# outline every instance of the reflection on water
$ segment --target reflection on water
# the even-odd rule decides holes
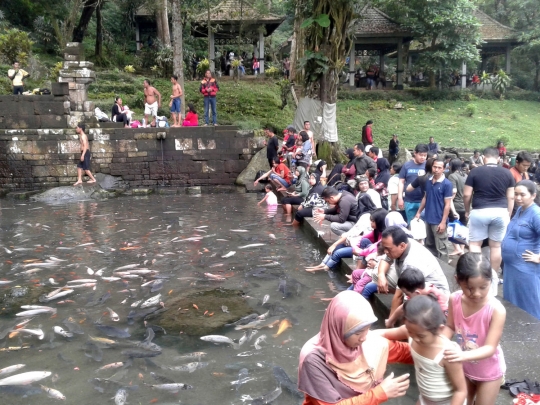
[[[47,294],[70,281],[78,279],[97,279],[95,286],[90,282],[65,297],[43,303],[36,300],[30,304],[55,307],[57,314],[46,313],[37,315],[23,328],[44,331],[44,338],[28,333],[7,333],[0,347],[31,346],[18,352],[0,352],[0,369],[15,364],[26,364],[18,373],[29,371],[51,371],[51,376],[30,386],[39,388],[39,384],[60,390],[72,404],[112,403],[111,397],[123,386],[126,390],[129,403],[239,404],[270,393],[278,387],[273,371],[274,366],[280,366],[296,382],[299,351],[305,341],[317,333],[326,305],[318,298],[334,296],[336,285],[324,274],[308,274],[302,269],[320,259],[320,253],[303,232],[283,225],[281,215],[256,205],[257,195],[219,194],[219,195],[125,198],[102,202],[88,201],[58,206],[0,200],[0,279],[14,282],[0,286],[0,298],[16,285]],[[101,366],[129,360],[122,351],[139,349],[134,344],[143,340],[146,331],[140,318],[129,326],[126,320],[134,302],[160,294],[163,302],[189,287],[205,288],[218,286],[224,288],[241,289],[254,312],[264,314],[269,304],[278,304],[287,310],[295,322],[276,337],[277,327],[261,330],[238,349],[226,344],[216,345],[182,333],[176,335],[157,333],[152,342],[160,346],[163,353],[150,359],[134,358],[131,367],[117,367],[95,372]],[[140,286],[153,277],[105,281],[116,268],[128,265],[153,270],[160,281],[154,292]],[[51,402],[40,390],[29,389],[25,392],[5,391],[10,404],[33,404]],[[108,337],[122,344],[112,345],[91,341],[91,337],[108,338],[92,323],[100,319],[103,325],[117,327],[131,337]],[[148,385],[172,382],[190,385],[194,388],[175,393],[154,389]],[[15,324],[17,310],[0,316],[0,333]],[[273,404],[295,404],[302,401],[284,389]],[[293,280],[294,292],[285,298],[279,285],[281,275]],[[227,327],[215,332],[237,341],[243,337],[244,331]],[[52,332],[57,325],[67,331],[66,318],[71,318],[71,327],[79,330],[71,338]],[[179,356],[195,352],[206,352],[204,357],[183,359]],[[210,280],[204,273],[225,277],[224,281]],[[121,319],[113,323],[107,307]],[[203,362],[196,367],[178,367],[197,361]],[[262,306],[263,297],[268,294],[269,302]],[[110,379],[99,383],[94,378]],[[236,254],[222,259],[233,250]]]

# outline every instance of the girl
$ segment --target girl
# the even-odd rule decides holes
[[[445,351],[445,361],[454,364],[462,361],[467,383],[468,397],[466,403],[480,405],[494,405],[496,400],[506,368],[503,352],[499,345],[505,322],[506,312],[502,304],[490,294],[490,287],[492,278],[491,263],[480,253],[469,252],[461,256],[456,267],[456,279],[462,291],[455,292],[450,296],[449,311],[445,336],[450,337],[455,333],[457,342],[462,349],[451,348]]]
[[[420,394],[419,405],[462,405],[467,397],[467,386],[462,366],[459,362],[447,360],[444,356],[455,344],[442,334],[445,327],[445,317],[435,297],[422,295],[417,295],[404,303],[404,314],[405,324],[397,329],[378,330],[377,333],[390,340],[400,340],[408,338],[415,367],[418,386]]]
[[[188,111],[184,120],[182,126],[198,126],[198,116],[194,106],[191,102],[188,105]]]
[[[112,120],[117,122],[121,122],[124,124],[124,128],[129,128],[129,118],[125,112],[124,114],[124,108],[122,104],[122,99],[119,97],[115,97],[115,103],[112,108]]]

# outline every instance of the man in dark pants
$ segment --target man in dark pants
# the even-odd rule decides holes
[[[87,134],[86,136],[85,131],[85,124],[79,123],[76,129],[76,131],[79,136],[81,150],[81,154],[80,161],[77,163],[78,179],[74,186],[82,184],[82,178],[84,172],[90,179],[87,183],[95,183],[96,181],[90,170],[90,162],[91,156]]]
[[[265,134],[269,139],[269,140],[265,142],[267,149],[267,158],[271,169],[273,166],[273,161],[278,155],[279,142],[272,129],[270,128],[266,128],[265,130]]]
[[[24,89],[24,85],[23,80],[29,76],[29,73],[24,70],[19,68],[19,62],[13,62],[13,69],[8,69],[8,78],[12,81],[13,89],[13,95],[22,95]]]

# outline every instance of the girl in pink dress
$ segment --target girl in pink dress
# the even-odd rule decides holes
[[[504,306],[494,297],[489,293],[492,280],[491,264],[488,259],[480,253],[469,252],[461,256],[456,267],[456,279],[462,291],[451,294],[447,324],[445,335],[450,338],[455,332],[457,342],[461,348],[453,348],[445,351],[445,360],[452,362],[462,362],[467,382],[468,395],[467,404],[486,405],[494,405],[506,370],[506,366],[502,350],[499,344],[506,318],[506,312]]]

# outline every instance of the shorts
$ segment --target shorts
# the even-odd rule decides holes
[[[157,117],[158,107],[158,103],[157,101],[151,104],[145,103],[145,107],[144,112],[145,115],[150,115],[156,117]]]
[[[77,167],[82,169],[85,170],[90,170],[90,164],[91,154],[89,150],[87,150],[84,155],[84,160],[82,161],[79,160],[78,164],[77,162]]]
[[[181,99],[179,98],[174,98],[173,100],[172,98],[172,103],[170,108],[170,112],[174,114],[175,113],[180,114],[181,110]]]
[[[508,210],[505,208],[485,208],[483,209],[473,209],[470,214],[469,221],[469,240],[472,242],[479,242],[488,238],[492,241],[497,242],[503,242],[507,227],[510,221]]]

